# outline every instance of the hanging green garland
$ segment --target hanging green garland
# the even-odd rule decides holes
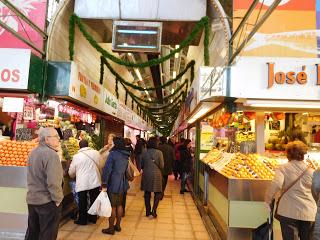
[[[160,58],[153,59],[146,62],[140,63],[136,63],[125,61],[121,59],[116,57],[101,47],[98,42],[95,41],[93,37],[89,34],[81,20],[77,15],[74,14],[70,16],[69,25],[70,23],[69,30],[69,50],[70,60],[72,61],[74,57],[74,46],[75,24],[78,26],[83,35],[91,45],[93,47],[105,57],[118,64],[129,67],[141,68],[153,66],[158,65],[166,61],[172,57],[177,53],[178,53],[184,48],[190,45],[193,40],[195,39],[203,28],[205,33],[204,40],[204,61],[206,66],[210,65],[209,64],[209,35],[210,31],[209,26],[209,18],[206,16],[202,18],[197,24],[189,36],[180,43],[179,48],[173,50],[167,55]]]
[[[116,78],[115,90],[117,99],[119,99],[118,85],[119,80],[120,79]]]
[[[188,63],[184,70],[179,73],[176,77],[177,78],[172,79],[165,83],[165,84],[154,87],[146,88],[141,87],[131,83],[122,78],[112,67],[110,63],[102,56],[100,58],[101,62],[103,62],[114,76],[118,78],[119,78],[119,80],[127,86],[129,86],[136,90],[143,91],[152,91],[164,88],[165,87],[169,86],[174,83],[177,82],[190,68],[190,78],[192,82],[194,78],[194,71],[195,61],[193,60]],[[104,78],[104,70],[100,70],[100,80]]]

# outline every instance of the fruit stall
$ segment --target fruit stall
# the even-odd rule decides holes
[[[26,202],[26,163],[29,152],[37,145],[37,141],[31,141],[36,138],[37,122],[36,118],[37,110],[41,105],[38,95],[42,92],[44,80],[44,61],[32,54],[30,50],[26,49],[0,48],[0,129],[0,211],[0,219],[5,219],[5,221],[0,221],[0,236],[7,237],[1,234],[9,234],[8,238],[23,236],[27,225],[27,214],[28,212]]]

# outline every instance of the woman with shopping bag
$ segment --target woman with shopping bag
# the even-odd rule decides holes
[[[102,230],[102,233],[114,235],[115,231],[121,232],[121,229],[120,225],[123,214],[123,201],[124,195],[127,191],[129,187],[128,181],[126,177],[126,171],[128,167],[130,152],[126,150],[124,138],[120,137],[113,138],[114,146],[111,150],[108,156],[102,175],[102,183],[103,191],[107,191],[110,202],[112,207],[112,211],[111,215],[109,219],[109,227]]]
[[[307,147],[302,141],[295,141],[288,144],[286,150],[287,157],[289,162],[281,166],[276,170],[274,178],[266,194],[265,202],[270,205],[278,192],[283,192],[278,199],[274,216],[280,221],[282,236],[283,240],[294,240],[296,232],[301,240],[307,240],[311,239],[313,224],[314,224],[317,208],[316,203],[311,194],[311,189],[313,170],[309,168],[304,161],[304,156],[307,152]]]

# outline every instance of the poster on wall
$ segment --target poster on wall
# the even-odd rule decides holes
[[[36,45],[39,49],[43,49],[44,40],[42,36],[36,31],[26,23],[7,7],[4,3],[0,2],[0,21],[12,29],[20,35],[29,40]],[[47,0],[15,0],[10,2],[19,10],[29,19],[42,30],[45,30],[45,25],[47,6]],[[21,41],[5,29],[0,26],[0,48],[19,48],[30,49],[30,47],[26,44]],[[37,51],[33,53],[38,54]]]
[[[242,54],[244,56],[270,56],[293,57],[308,57],[315,58],[319,53],[319,18],[320,0],[309,0],[305,1],[299,0],[282,0],[279,5],[269,17],[259,30],[247,44]],[[233,25],[233,31],[237,28],[252,2],[252,0],[234,0]],[[254,23],[258,15],[264,14],[267,8],[271,6],[274,0],[260,0],[248,21]],[[260,9],[262,7],[262,11],[260,14]],[[250,31],[249,27],[246,31]]]

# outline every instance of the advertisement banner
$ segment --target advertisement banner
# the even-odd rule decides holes
[[[271,99],[304,100],[320,100],[319,90],[320,92],[320,62],[318,58],[272,58],[250,57],[243,57],[231,69],[230,97],[242,98]]]
[[[27,49],[18,49],[0,48],[0,89],[12,89],[27,90],[28,86],[28,82],[29,72],[30,65],[31,51]]]
[[[291,57],[314,58],[318,56],[319,52],[319,44],[317,44],[317,40],[320,34],[319,33],[317,22],[319,22],[317,10],[319,8],[320,0],[310,0],[306,1],[296,0],[283,0],[260,28],[259,30],[247,44],[241,55],[244,56],[258,56],[271,57],[275,56],[286,57]],[[233,31],[237,28],[252,2],[251,0],[234,0]],[[250,23],[255,23],[258,16],[262,16],[270,5],[275,1],[273,0],[260,0],[248,21]],[[248,33],[252,28],[248,27],[244,29]],[[239,42],[236,38],[235,43]],[[262,10],[260,13],[260,7]]]
[[[39,49],[43,49],[43,45],[44,41],[42,36],[36,31],[26,23],[16,16],[7,6],[0,2],[0,21],[2,22],[14,30],[20,35],[29,40],[36,45]],[[14,0],[16,1],[9,1],[43,31],[45,28],[46,12],[47,0]],[[0,27],[0,48],[21,48],[30,49],[30,47],[21,41],[13,35],[3,28]],[[33,53],[38,54],[37,51]]]

